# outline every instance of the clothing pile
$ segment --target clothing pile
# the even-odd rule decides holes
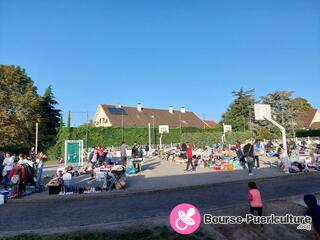
[[[77,167],[75,167],[71,165],[65,168],[65,172],[69,173],[73,176],[78,176],[83,175],[89,173],[88,168],[88,167],[81,166]]]
[[[24,163],[22,164],[18,164],[14,167],[12,168],[8,177],[9,181],[10,179],[10,184],[12,184],[12,193],[10,197],[10,198],[14,198],[21,197],[25,194],[26,186],[34,186],[35,184],[35,179],[36,175],[35,173],[35,169],[32,164]]]
[[[47,184],[48,190],[49,188],[49,193],[50,195],[54,194],[58,194],[60,193],[63,186],[63,179],[60,177],[55,177],[51,179]]]

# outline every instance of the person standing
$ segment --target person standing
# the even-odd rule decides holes
[[[37,168],[36,177],[36,191],[40,192],[44,190],[45,189],[43,184],[42,181],[43,170],[44,162],[45,160],[46,162],[47,158],[41,151],[37,156],[36,161],[36,170]]]
[[[273,144],[271,140],[269,140],[266,145],[266,151],[267,153],[271,153],[273,145]]]
[[[3,177],[2,182],[4,185],[5,189],[9,188],[8,187],[9,181],[9,176],[10,172],[12,169],[14,165],[14,160],[11,154],[12,153],[7,152],[3,161],[2,167],[3,165],[2,175]]]
[[[187,153],[186,155],[187,151],[187,147],[188,148],[186,143],[182,143],[181,146],[181,155],[183,159],[187,159]]]
[[[122,143],[120,147],[120,154],[122,165],[126,167],[127,163],[127,149],[128,147],[124,141],[122,141]]]
[[[249,190],[248,194],[248,198],[250,205],[250,211],[253,216],[255,213],[256,210],[258,214],[258,216],[262,217],[263,208],[263,204],[260,191],[258,189],[255,182],[249,182],[248,185]],[[265,231],[264,230],[264,227],[262,223],[261,225],[261,232]]]
[[[253,175],[252,171],[254,164],[254,148],[250,141],[247,141],[246,144],[243,149],[243,153],[245,157],[248,167],[249,171],[248,174],[249,176]]]
[[[240,141],[238,140],[237,139],[235,147],[236,149],[236,154],[239,159],[240,162],[242,167],[245,168],[246,168],[245,163],[246,163],[244,155],[242,150]]]
[[[0,184],[2,181],[2,171],[3,169],[2,168],[3,162],[5,158],[5,156],[4,152],[0,151]]]
[[[97,165],[98,159],[98,151],[99,150],[95,149],[90,153],[89,157],[89,161],[91,162],[92,173],[91,171],[91,179],[94,179],[94,170]]]
[[[312,218],[313,230],[313,239],[319,239],[320,237],[320,207],[317,203],[317,201],[316,197],[312,194],[306,194],[304,197],[304,201],[308,208],[305,213],[306,216],[310,216]]]
[[[29,152],[29,157],[32,161],[36,161],[37,153],[35,151],[35,147],[32,147]]]
[[[189,168],[191,164],[191,171],[195,171],[195,168],[193,164],[192,152],[192,148],[190,144],[187,144],[187,156],[188,160],[186,170],[185,168],[185,172],[190,171]]]
[[[138,146],[136,142],[135,142],[132,148],[131,152],[131,156],[132,158],[136,158],[137,156],[138,150]]]
[[[259,158],[261,150],[261,144],[259,140],[257,140],[255,141],[254,150],[254,165],[256,162],[256,168],[259,168],[260,167],[259,162]]]
[[[146,145],[145,148],[146,156],[149,156],[149,152],[150,148],[149,150],[149,145]]]
[[[104,147],[100,146],[98,149],[97,154],[98,152],[98,161],[99,165],[103,165],[102,164],[104,161],[105,155],[105,151]]]

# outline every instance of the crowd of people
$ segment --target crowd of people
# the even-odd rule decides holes
[[[315,168],[320,167],[315,164],[320,155],[319,156],[320,150],[319,140],[313,141],[308,141],[304,140],[300,141],[289,140],[287,144],[288,148],[287,155],[283,147],[278,141],[269,141],[265,142],[258,140],[248,140],[243,143],[236,141],[234,145],[219,144],[215,144],[201,148],[197,148],[195,145],[187,143],[179,144],[174,147],[169,147],[161,151],[159,155],[163,159],[187,163],[186,172],[196,170],[196,166],[211,167],[215,170],[227,169],[222,165],[233,165],[229,169],[235,169],[244,168],[248,169],[248,174],[253,176],[253,168],[261,168],[261,160],[267,160],[271,166],[271,159],[284,171],[293,173],[299,171],[311,171]],[[300,159],[301,155],[305,155],[311,158],[311,162],[307,164],[304,160]]]
[[[24,154],[19,154],[18,156],[9,152],[0,152],[0,173],[1,171],[0,179],[1,187],[5,190],[10,190],[12,198],[23,197],[26,192],[26,186],[33,186],[36,192],[44,191],[44,186],[42,182],[43,169],[45,161],[47,160],[47,156],[41,152],[36,154],[33,147],[30,151],[28,156]]]
[[[116,149],[112,146],[110,148],[106,148],[102,146],[96,147],[94,147],[88,156],[88,160],[91,164],[91,168],[94,169],[98,166],[102,166],[104,164],[121,164],[126,167],[127,166],[128,152],[129,148],[127,144],[123,141],[121,144],[120,149],[120,156],[117,155],[117,153]],[[143,147],[138,144],[135,142],[132,147],[131,150],[131,158],[143,158],[144,154]],[[92,178],[94,178],[93,173],[95,171],[92,171]],[[150,150],[146,149],[144,150],[147,152]]]

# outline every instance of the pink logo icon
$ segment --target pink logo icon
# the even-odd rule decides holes
[[[199,227],[201,223],[201,216],[197,208],[193,205],[184,203],[185,204],[180,204],[175,207],[171,212],[170,217],[170,224],[173,229],[178,233],[186,235],[190,234],[196,231]]]

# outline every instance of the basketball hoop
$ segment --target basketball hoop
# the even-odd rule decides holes
[[[167,125],[159,125],[160,140],[160,149],[162,149],[162,137],[164,134],[168,134],[169,132],[169,126]]]
[[[254,104],[255,120],[261,121],[263,120],[267,120],[269,121],[280,129],[282,134],[282,142],[285,155],[287,155],[287,147],[286,132],[285,128],[278,123],[274,120],[272,119],[271,114],[271,106],[268,104]]]
[[[169,132],[169,126],[167,125],[159,125],[159,133],[162,134],[168,134]]]

